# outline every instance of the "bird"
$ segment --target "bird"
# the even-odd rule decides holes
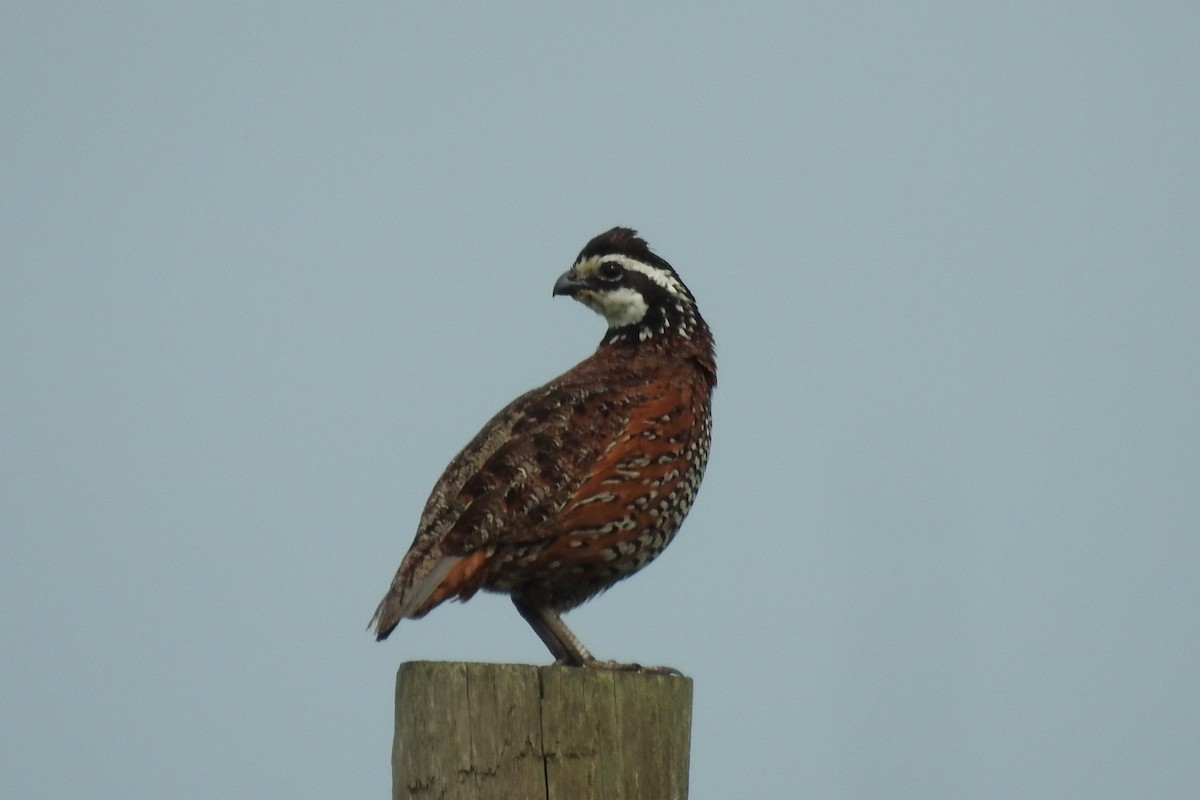
[[[629,227],[616,227],[592,238],[553,286],[552,295],[570,297],[604,317],[608,327],[595,351],[566,373],[522,395],[500,410],[451,461],[429,494],[413,540],[370,623],[379,642],[387,638],[403,619],[419,619],[446,600],[468,600],[480,590],[508,595],[559,665],[605,669],[640,669],[639,665],[596,660],[560,616],[646,566],[671,542],[693,504],[709,457],[716,367],[713,336],[690,291],[674,268]]]

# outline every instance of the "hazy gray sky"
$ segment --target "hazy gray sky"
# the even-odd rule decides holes
[[[0,798],[387,797],[394,670],[403,659],[547,662],[547,652],[503,597],[444,607],[376,645],[363,629],[409,541],[429,488],[453,453],[506,401],[584,358],[601,338],[602,320],[549,290],[589,237],[616,224],[635,226],[685,277],[717,337],[720,374],[712,461],[696,507],[676,542],[655,565],[567,618],[597,656],[675,665],[696,679],[692,798],[1197,798],[1200,787],[1200,13],[1194,3],[822,4],[661,4],[217,3],[53,3],[8,2],[0,32],[0,532]]]

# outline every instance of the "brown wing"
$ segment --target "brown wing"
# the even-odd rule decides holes
[[[677,532],[694,499],[708,457],[711,384],[694,381],[695,374],[671,376],[644,386],[644,400],[630,408],[625,426],[585,480],[573,491],[559,514],[542,526],[530,530],[514,545],[508,543],[478,568],[491,567],[506,587],[519,588],[526,599],[567,610],[641,568],[661,552]]]
[[[608,380],[596,381],[595,355],[551,383],[523,395],[497,414],[449,464],[428,498],[416,536],[374,618],[377,638],[385,638],[401,618],[421,616],[450,596],[468,597],[480,588],[486,557],[479,554],[543,528],[567,505],[635,416],[630,412],[648,399],[634,369],[607,370]]]

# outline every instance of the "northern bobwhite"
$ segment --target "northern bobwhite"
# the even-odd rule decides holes
[[[428,498],[415,538],[372,621],[378,641],[386,638],[403,618],[420,618],[445,600],[469,598],[481,589],[507,594],[560,664],[597,667],[622,666],[595,660],[559,616],[642,568],[659,554],[673,538],[693,502],[708,458],[711,432],[711,396],[717,380],[713,340],[692,295],[673,268],[630,229],[617,227],[592,239],[554,285],[552,294],[570,296],[605,317],[609,327],[595,352],[565,374],[521,396],[500,411],[450,463]]]

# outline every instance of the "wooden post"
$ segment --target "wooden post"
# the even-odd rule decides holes
[[[442,662],[405,662],[397,674],[395,735],[392,755],[394,800],[520,800],[524,798],[554,800],[639,800],[687,800],[692,681],[686,677],[551,666]]]

